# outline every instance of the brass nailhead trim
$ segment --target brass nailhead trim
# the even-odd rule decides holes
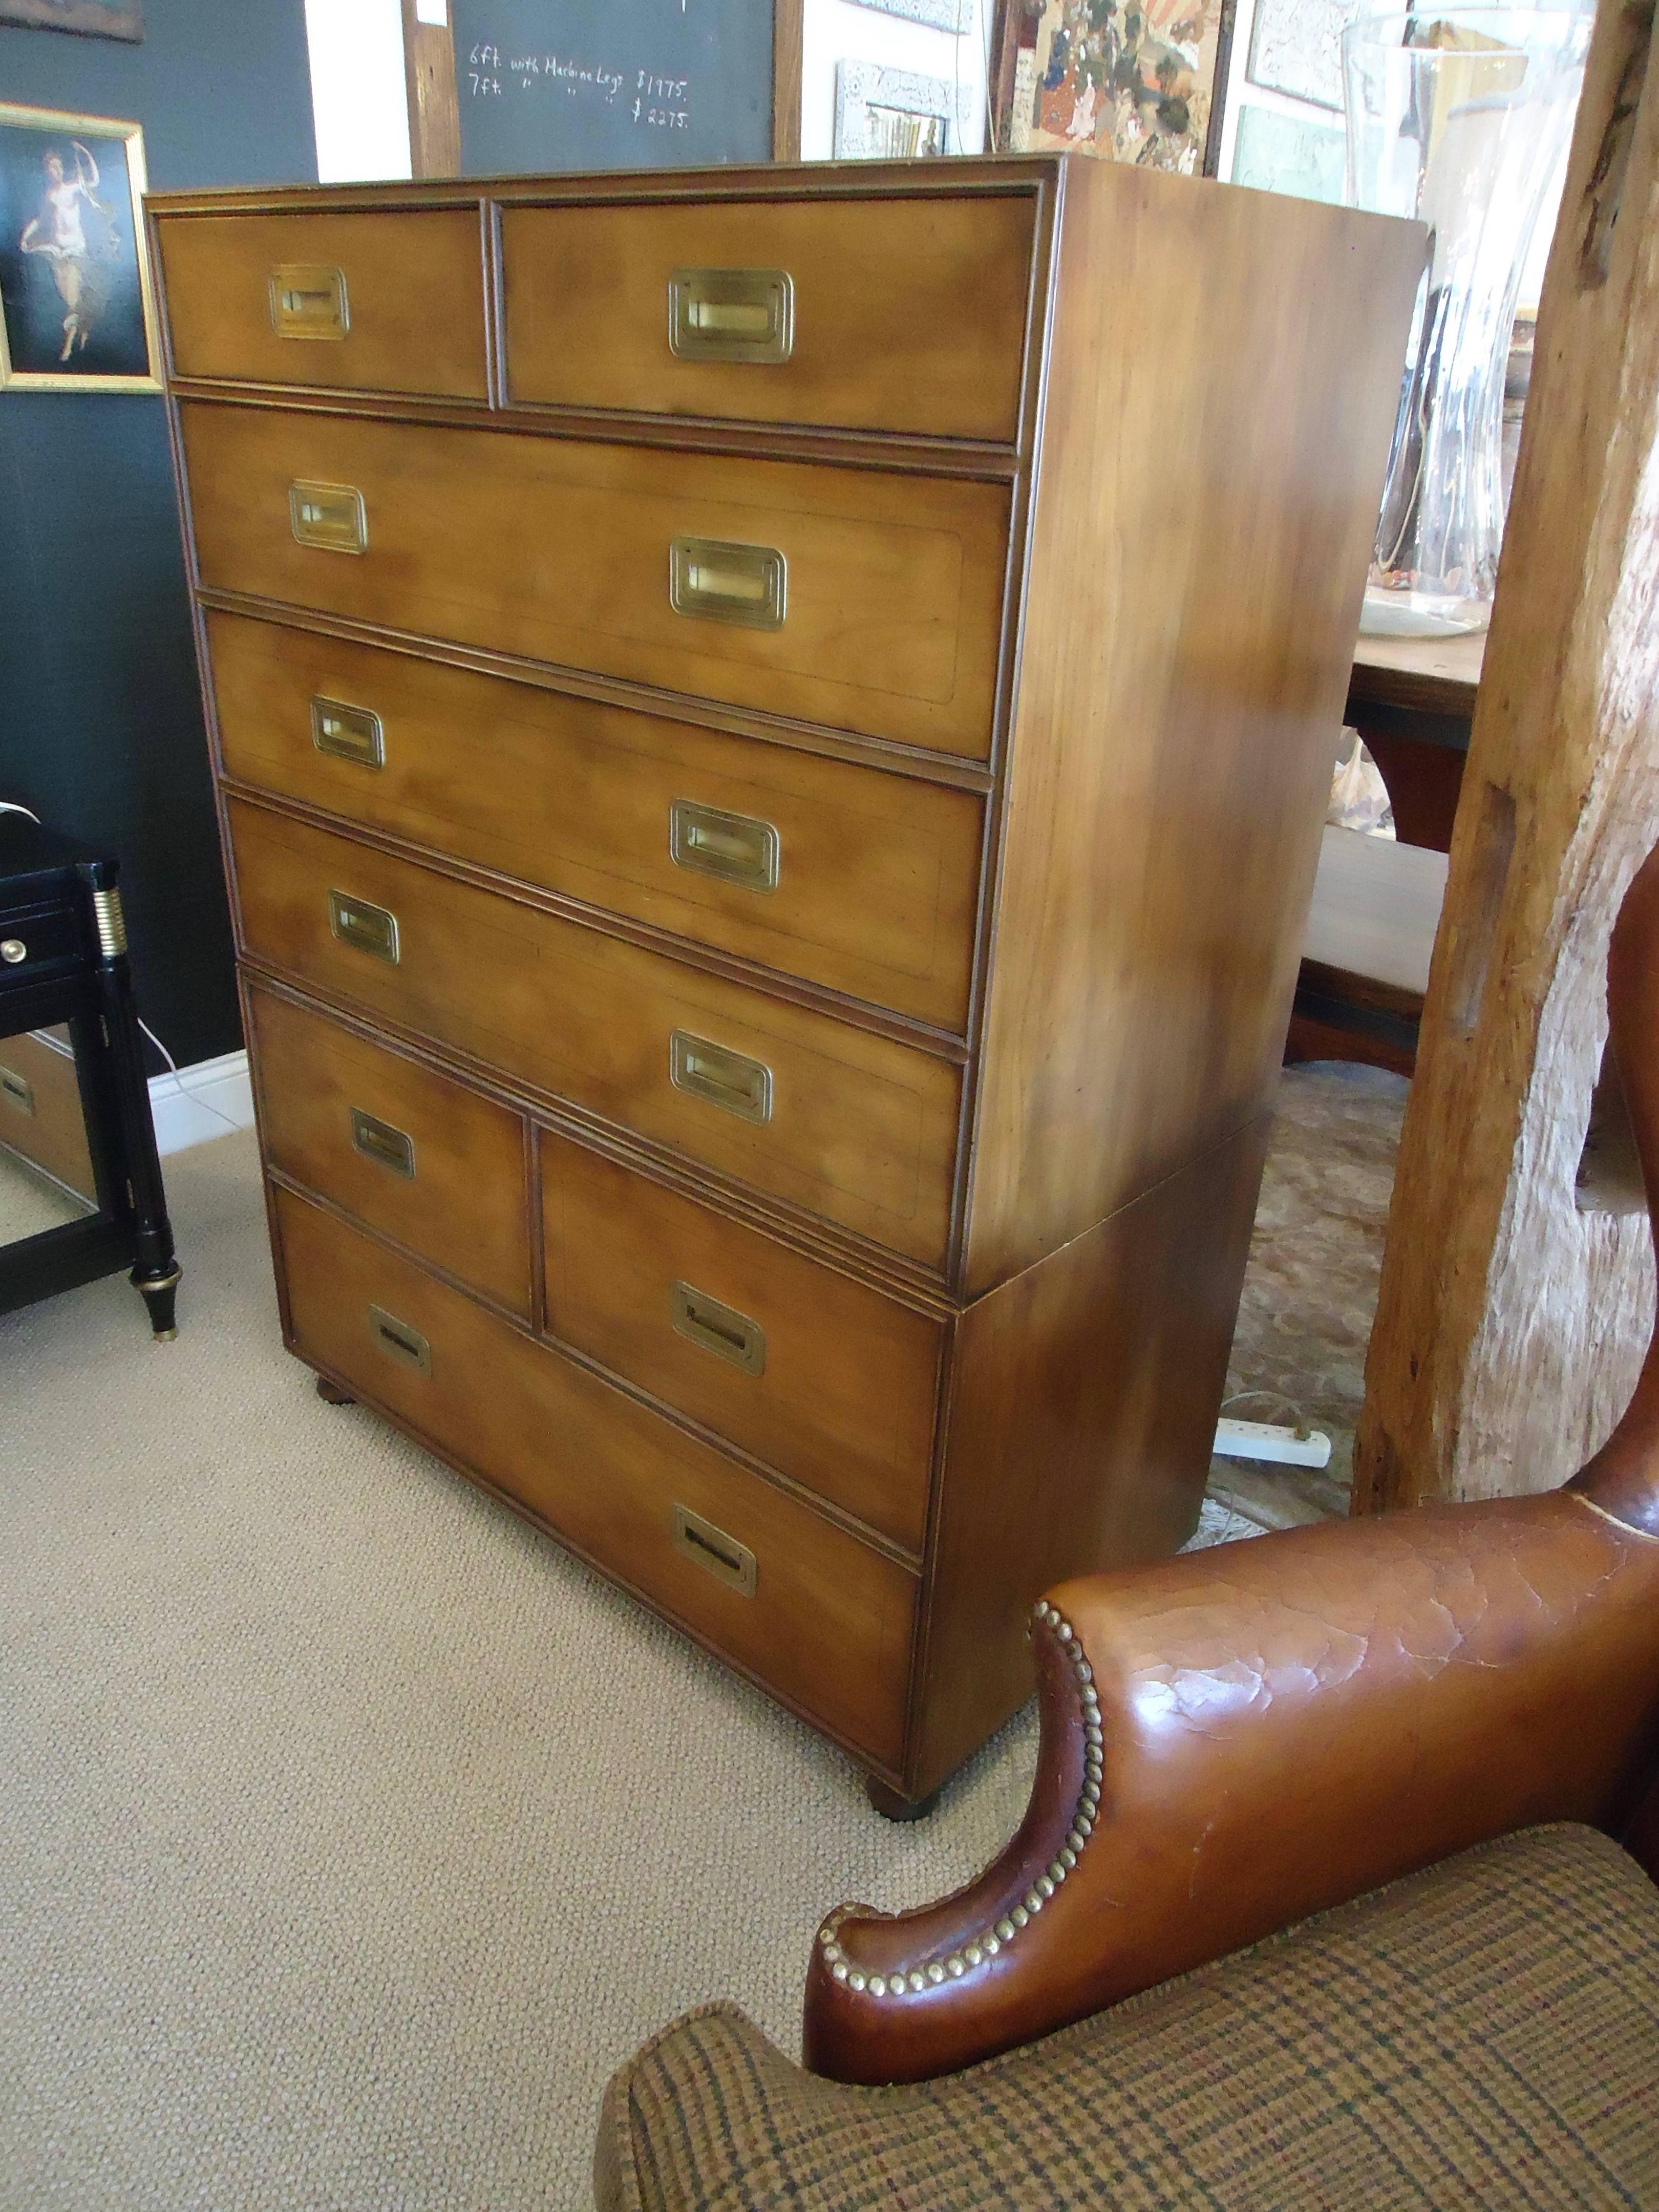
[[[1099,1810],[1103,1736],[1091,1669],[1072,1628],[1056,1609],[1042,1601],[1034,1608],[1033,1620],[1050,1628],[1073,1669],[1085,1723],[1085,1772],[1063,1847],[1019,1903],[964,1946],[908,1972],[869,1975],[850,1965],[839,1942],[839,1928],[852,1907],[839,1908],[820,1928],[818,1942],[832,1978],[854,1992],[880,1998],[917,1993],[963,1976],[997,1955],[1042,1909],[1077,1865]]]

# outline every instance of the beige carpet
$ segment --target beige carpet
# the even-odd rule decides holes
[[[252,1140],[235,1137],[170,1161],[169,1193],[185,1269],[178,1342],[153,1347],[138,1298],[118,1276],[0,1322],[0,2209],[18,2212],[486,2210],[584,2206],[594,2109],[609,2070],[677,2009],[728,1996],[793,2048],[806,1948],[822,1911],[848,1896],[900,1907],[967,1880],[1018,1824],[1035,1758],[1029,1710],[959,1778],[931,1821],[900,1829],[872,1814],[848,1761],[530,1529],[361,1411],[326,1409],[279,1345]],[[1207,1505],[1199,1541],[1250,1530],[1223,1508]]]
[[[580,2206],[595,2109],[609,2069],[675,2010],[714,1995],[733,1996],[786,2045],[794,2039],[805,1956],[817,1918],[839,1898],[916,1902],[966,1879],[1018,1823],[1034,1757],[1030,1717],[1016,1722],[925,1825],[897,1829],[871,1813],[848,1762],[506,1512],[357,1409],[326,1409],[279,1345],[251,1139],[231,1138],[170,1162],[170,1195],[185,1273],[177,1343],[153,1347],[137,1295],[118,1277],[0,1321],[0,2206],[45,2209]]]

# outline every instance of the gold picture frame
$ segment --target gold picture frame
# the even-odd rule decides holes
[[[147,183],[142,127],[135,122],[0,102],[0,391],[161,392],[159,325],[142,204]]]

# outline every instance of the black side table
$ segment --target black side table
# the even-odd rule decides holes
[[[4,1040],[64,1024],[70,1042],[93,1185],[85,1214],[0,1245],[0,1313],[125,1268],[144,1298],[156,1339],[175,1337],[176,1265],[149,1107],[115,861],[13,814],[0,815],[0,1064],[7,1059]],[[8,1095],[1,1103],[27,1115],[36,1110],[33,1088],[24,1076],[0,1073]],[[0,1113],[0,1144],[9,1137],[8,1116]]]

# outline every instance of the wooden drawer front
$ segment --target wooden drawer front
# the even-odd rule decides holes
[[[438,1447],[512,1494],[577,1547],[821,1722],[892,1768],[899,1763],[916,1583],[908,1572],[766,1482],[339,1221],[278,1188],[275,1195],[293,1343],[297,1350],[385,1406]],[[741,1567],[745,1552],[753,1561],[752,1595],[718,1572],[721,1553]],[[677,1507],[697,1517],[689,1551],[675,1540]]]
[[[321,1014],[256,989],[248,994],[265,1147],[270,1163],[518,1314],[530,1314],[530,1262],[523,1121],[518,1115],[359,1036]]]
[[[502,216],[508,390],[514,400],[1015,441],[1036,201],[1026,196],[507,208]]]
[[[182,413],[202,582],[301,606],[981,758],[989,747],[1010,499],[1003,486],[195,403]],[[716,580],[708,604],[763,613],[763,584],[739,572],[750,548],[787,566],[781,627],[767,629],[677,611],[671,602],[671,549],[676,544],[738,550],[698,556],[691,568]],[[301,484],[342,489],[360,500],[364,544],[359,555],[297,542],[289,493]]]
[[[249,954],[481,1060],[931,1265],[943,1264],[959,1091],[958,1070],[929,1055],[726,981],[599,933],[238,801],[230,809],[242,933]],[[770,1119],[753,1121],[691,1088],[696,1066],[671,1079],[672,1040],[678,1033],[769,1072]],[[331,895],[340,894],[353,914],[395,917],[396,962],[345,938]],[[721,1097],[742,1103],[737,1077]]]
[[[925,1531],[940,1329],[939,1324],[558,1135],[541,1134],[549,1331],[573,1344],[918,1553]]]
[[[981,833],[981,802],[971,794],[222,613],[209,619],[224,767],[231,776],[957,1031],[966,1025]],[[716,873],[695,841],[713,821],[713,866],[735,848],[737,881]],[[774,853],[775,888],[757,884],[756,855]],[[338,718],[340,705],[371,714],[378,729]]]
[[[96,1176],[89,1149],[76,1064],[66,1027],[58,1026],[49,1031],[0,1036],[0,1147],[21,1155],[95,1207],[98,1203]]]
[[[158,224],[174,373],[180,376],[483,399],[486,396],[481,234],[477,212],[460,211],[164,216]]]

